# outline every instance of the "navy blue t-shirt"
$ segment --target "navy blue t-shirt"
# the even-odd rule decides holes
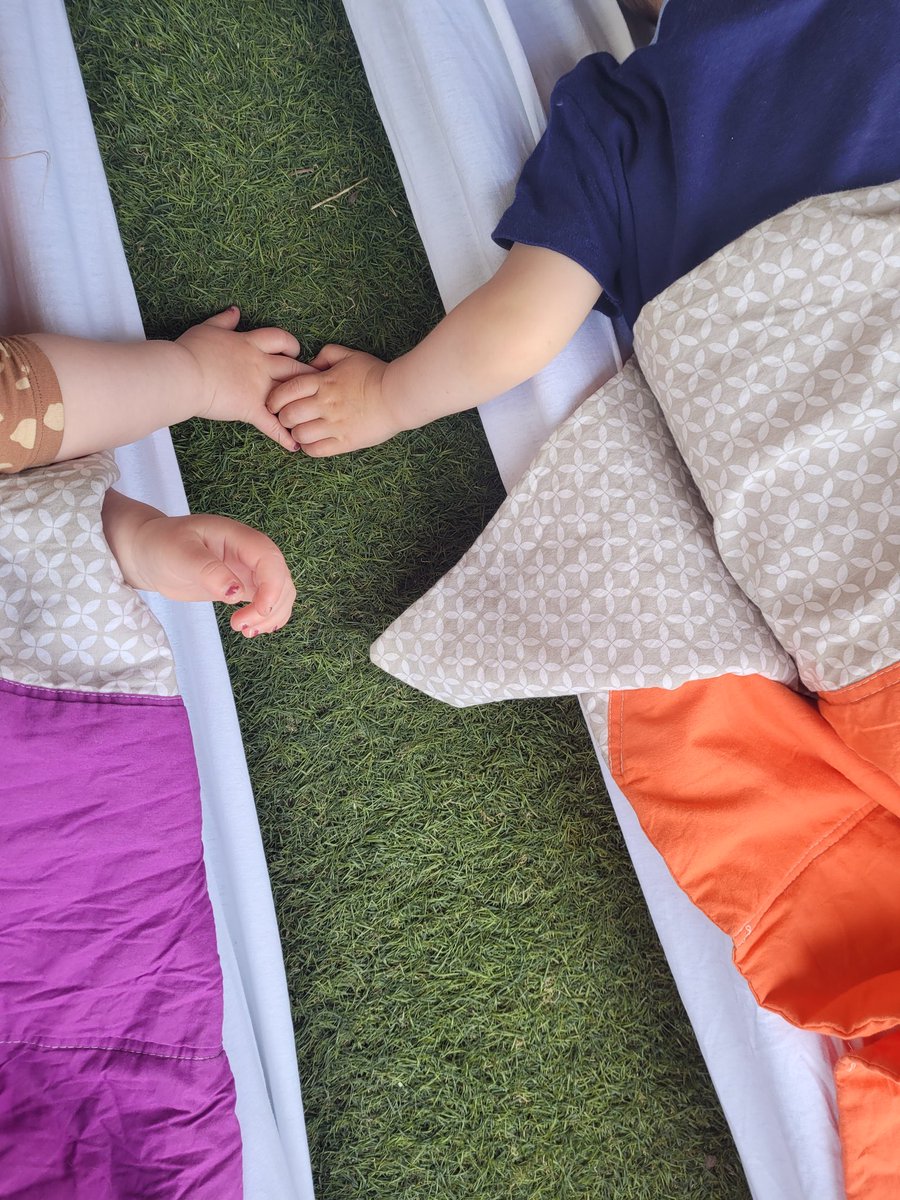
[[[668,0],[655,43],[636,51],[620,65],[606,52],[586,57],[554,87],[547,130],[525,166],[513,200],[493,236],[504,247],[519,242],[555,249],[585,267],[604,289],[598,307],[633,326],[642,305],[751,227],[809,196],[900,180],[900,4],[895,0]]]

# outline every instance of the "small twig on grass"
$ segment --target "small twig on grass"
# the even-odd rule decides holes
[[[368,181],[368,176],[346,187],[340,191],[312,205],[310,211],[314,210],[343,196]]]

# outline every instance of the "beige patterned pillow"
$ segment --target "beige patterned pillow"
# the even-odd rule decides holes
[[[725,569],[716,549],[711,522],[638,366],[632,361],[558,429],[468,553],[441,581],[391,625],[372,647],[372,660],[383,669],[432,696],[458,706],[505,699],[649,687],[675,687],[686,681],[729,673],[760,674],[792,684],[797,680],[793,664]]]
[[[106,492],[119,476],[111,454],[95,454],[81,459],[0,477],[0,675],[9,681],[40,686],[169,696],[177,693],[173,657],[163,630],[138,594],[127,585],[103,535],[101,512]]]
[[[900,188],[897,184],[812,198],[758,226],[672,286],[644,308],[635,331],[636,351],[678,446],[713,517],[717,548],[726,566],[797,662],[802,680],[813,692],[843,688],[900,659]]]
[[[898,660],[900,641],[900,187],[892,185],[807,200],[757,227],[676,283],[643,310],[636,331],[636,348],[647,378],[635,362],[586,402],[554,435],[478,541],[456,567],[394,623],[372,646],[373,662],[419,689],[455,705],[529,696],[667,686],[727,673],[756,673],[794,685],[799,677],[812,692],[843,687]]]

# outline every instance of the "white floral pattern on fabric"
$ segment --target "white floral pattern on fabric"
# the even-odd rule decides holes
[[[177,695],[173,656],[162,628],[137,593],[125,583],[103,534],[101,512],[106,491],[119,476],[111,454],[96,454],[77,460],[0,477],[0,677],[23,684],[75,690],[160,695]]]
[[[810,691],[831,691],[862,679],[900,659],[900,484],[900,187],[896,184],[807,200],[742,236],[650,303],[637,322],[635,346],[647,378],[633,361],[559,428],[479,539],[457,566],[389,628],[372,647],[373,662],[426,693],[456,705],[532,696],[662,687],[727,673],[758,673],[793,685],[797,672]]]
[[[635,329],[635,351],[714,521],[716,541],[724,563],[796,660],[802,680],[810,690],[823,691],[849,686],[900,658],[900,188],[897,184],[813,198],[758,226],[690,273],[645,307]]]
[[[711,522],[640,370],[632,361],[555,432],[473,547],[435,587],[401,616],[372,646],[372,660],[388,672],[435,697],[457,706],[507,699],[648,687],[674,688],[687,681],[726,674],[760,674],[791,684],[797,682],[794,665],[721,563],[715,544]]]

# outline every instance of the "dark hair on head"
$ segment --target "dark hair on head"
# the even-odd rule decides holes
[[[662,6],[662,0],[620,0],[620,3],[626,8],[637,15],[650,21],[655,23],[658,19],[660,10]]]

